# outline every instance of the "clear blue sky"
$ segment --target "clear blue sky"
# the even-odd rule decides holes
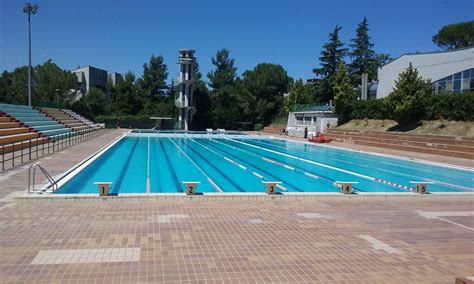
[[[31,0],[40,5],[38,13],[32,17],[33,65],[41,63],[50,58],[62,68],[69,69],[89,65],[121,73],[131,70],[139,77],[142,73],[142,66],[152,54],[164,56],[170,75],[177,76],[177,50],[183,48],[194,48],[203,74],[212,69],[211,58],[219,48],[228,48],[235,59],[239,74],[261,62],[280,63],[293,78],[313,78],[312,70],[317,64],[322,45],[327,41],[328,34],[337,23],[343,27],[341,37],[345,43],[355,36],[356,25],[367,15],[376,52],[389,53],[393,58],[407,52],[423,52],[439,50],[432,42],[431,38],[443,25],[474,19],[474,0],[415,0],[411,1],[391,0],[340,1],[292,0],[206,0],[202,1],[102,0]],[[18,66],[27,65],[27,17],[22,11],[24,1],[14,0],[0,0],[0,71],[13,69]]]

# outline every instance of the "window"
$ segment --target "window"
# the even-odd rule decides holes
[[[461,80],[454,80],[453,83],[454,81],[453,86],[453,92],[460,92],[461,88]]]
[[[461,72],[454,74],[454,79],[456,80],[457,79],[461,79]]]

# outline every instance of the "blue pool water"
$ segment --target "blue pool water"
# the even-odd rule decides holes
[[[112,181],[111,193],[147,193],[147,180],[149,179],[149,193],[169,193],[184,192],[183,181],[201,181],[196,192],[264,192],[262,181],[281,181],[283,188],[277,189],[282,192],[339,192],[338,188],[334,186],[334,181],[354,181],[359,183],[354,186],[355,192],[409,192],[413,185],[408,181],[429,181],[434,183],[429,186],[429,192],[473,192],[473,171],[427,164],[351,151],[275,139],[227,138],[218,137],[208,138],[144,137],[126,137],[121,140],[60,188],[58,193],[97,193],[96,181]]]

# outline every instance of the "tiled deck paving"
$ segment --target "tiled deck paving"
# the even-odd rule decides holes
[[[391,198],[384,200],[365,198],[324,198],[292,200],[279,199],[255,200],[237,198],[218,201],[195,198],[178,200],[88,200],[61,202],[42,201],[17,203],[13,196],[26,188],[27,171],[20,169],[0,176],[0,283],[134,283],[139,282],[196,283],[220,283],[225,282],[260,283],[265,282],[300,283],[453,283],[456,277],[474,275],[474,199],[470,197]],[[59,174],[106,144],[122,132],[115,131],[40,160],[53,175]]]
[[[474,230],[471,216],[451,218],[455,222],[473,228],[471,230],[437,219],[428,219],[419,215],[417,211],[474,211],[472,201],[374,201],[364,200],[304,201],[193,201],[171,202],[149,201],[37,203],[20,203],[0,211],[0,283],[48,283],[52,282],[89,283],[181,282],[188,283],[199,281],[203,283],[240,282],[281,282],[288,283],[305,282],[372,283],[453,283],[456,276],[474,275]]]

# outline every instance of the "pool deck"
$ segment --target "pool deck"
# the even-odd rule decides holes
[[[135,283],[139,282],[194,283],[400,283],[454,283],[455,277],[474,276],[474,198],[462,196],[425,196],[416,195],[412,198],[391,197],[367,198],[337,196],[321,198],[314,196],[310,198],[245,198],[238,196],[226,198],[147,198],[135,199],[100,198],[65,201],[43,200],[39,202],[22,202],[14,197],[24,194],[27,184],[28,165],[0,175],[0,283]],[[58,175],[104,146],[127,130],[120,130],[109,133],[41,159],[41,163],[53,176]],[[459,162],[454,157],[452,164]]]

